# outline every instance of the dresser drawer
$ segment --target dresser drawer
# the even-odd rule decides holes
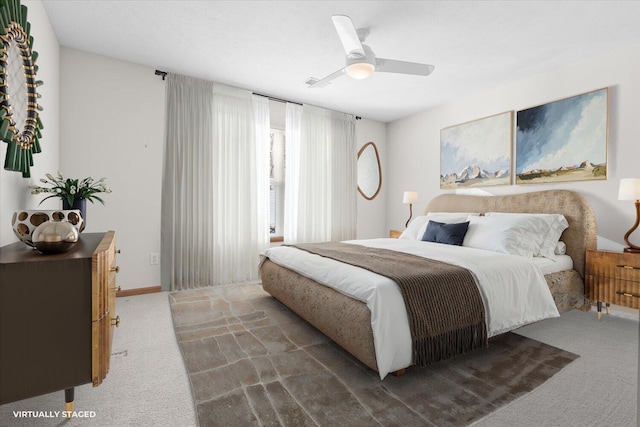
[[[640,254],[634,254],[619,252],[595,251],[587,251],[586,258],[586,269],[585,274],[603,278],[608,278],[634,282],[640,282]]]
[[[120,270],[116,265],[115,235],[114,231],[108,231],[94,252],[92,258],[92,267],[93,271],[92,286],[94,296],[92,307],[92,381],[94,387],[99,385],[108,373],[113,335],[113,328],[118,319],[115,313],[116,273]]]
[[[640,309],[640,282],[636,282],[611,278],[594,276],[589,274],[585,276],[585,294],[587,298],[598,301],[638,309]]]

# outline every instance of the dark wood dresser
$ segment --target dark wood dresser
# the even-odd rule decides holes
[[[114,327],[120,322],[115,313],[115,275],[119,269],[115,264],[115,231],[104,233],[82,233],[78,242],[71,250],[63,254],[43,255],[20,241],[0,248],[0,404],[65,389],[65,410],[73,411],[73,387],[88,383],[98,386],[107,375]]]

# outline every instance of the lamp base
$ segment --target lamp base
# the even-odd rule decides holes
[[[626,253],[639,253],[640,255],[640,249],[633,248],[629,247],[625,247],[623,251]]]
[[[410,215],[405,225],[405,228],[407,228],[410,221],[412,217],[412,203],[409,203]]]

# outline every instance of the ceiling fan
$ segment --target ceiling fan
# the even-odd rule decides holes
[[[332,20],[346,53],[345,67],[321,79],[310,78],[306,83],[310,89],[326,86],[329,82],[345,73],[355,79],[365,79],[375,72],[384,72],[426,76],[430,75],[436,67],[432,65],[387,59],[377,58],[371,49],[363,43],[368,34],[368,30],[356,30],[350,18],[344,15],[333,15]]]

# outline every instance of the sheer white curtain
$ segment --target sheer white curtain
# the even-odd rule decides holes
[[[269,123],[268,100],[245,91],[215,83],[173,74],[168,74],[166,94],[166,126],[162,197],[162,289],[178,290],[205,286],[240,282],[257,279],[257,268],[260,252],[268,246],[268,159]]]
[[[288,102],[286,114],[286,153],[284,238],[286,243],[333,241],[353,239],[356,235],[357,151],[355,141],[354,116],[307,105],[301,106]]]

